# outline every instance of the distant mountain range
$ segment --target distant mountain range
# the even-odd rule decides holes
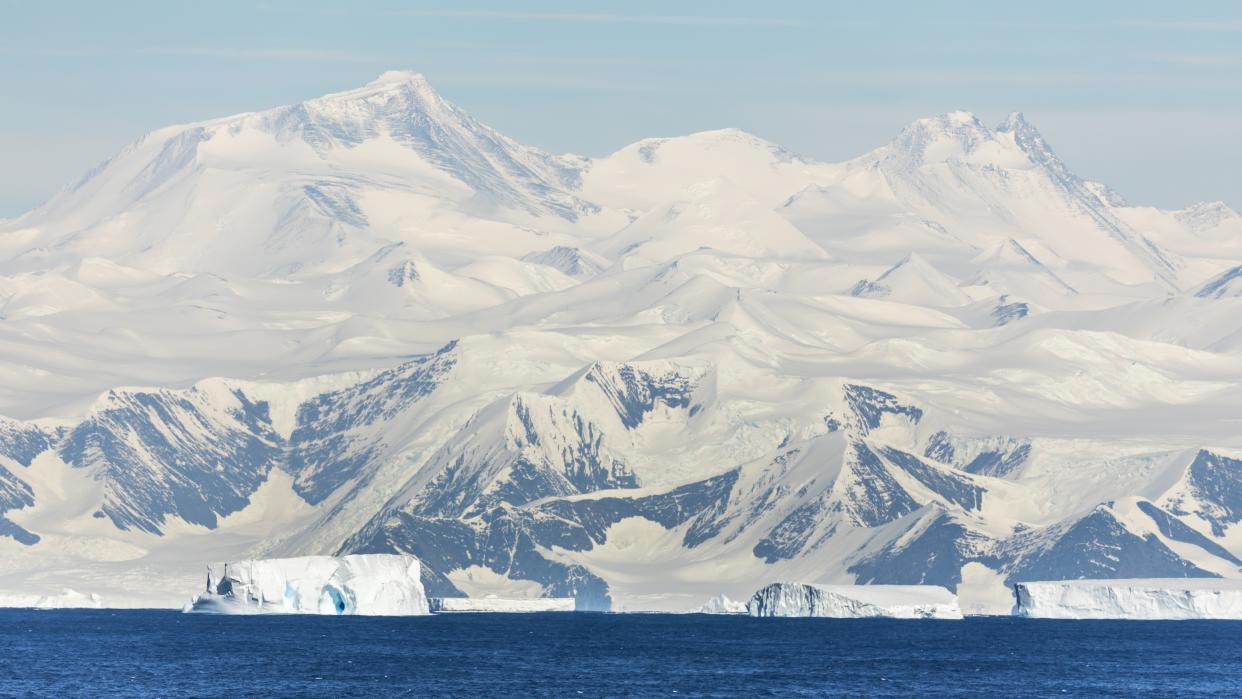
[[[916,121],[879,149],[843,163],[814,162],[737,129],[639,141],[601,159],[547,154],[498,133],[439,96],[418,73],[390,72],[364,87],[286,107],[163,129],[145,136],[34,211],[0,225],[0,516],[0,591],[97,593],[114,605],[178,604],[199,586],[203,562],[258,556],[407,551],[421,558],[430,595],[575,596],[581,608],[692,610],[720,592],[740,599],[772,580],[942,584],[959,591],[965,612],[1008,609],[1007,582],[1090,577],[1242,576],[1242,217],[1218,201],[1174,212],[1130,204],[1104,184],[1078,178],[1020,113],[991,129],[964,111]]]

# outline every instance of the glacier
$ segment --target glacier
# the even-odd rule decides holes
[[[963,619],[956,595],[942,587],[923,585],[828,585],[782,582],[776,582],[758,590],[747,603],[748,614],[757,617],[895,618],[910,619]]]
[[[1242,620],[1242,580],[1208,579],[1114,579],[1020,582],[1015,585],[1016,604],[1015,613],[1022,617],[1053,619],[1118,619],[1151,620],[1226,619]]]
[[[383,554],[335,556],[322,556],[248,560],[209,566],[205,592],[196,596],[183,610],[189,613],[244,614],[274,613],[377,616],[413,616],[430,614],[428,601],[421,583],[419,561],[411,556]]]
[[[516,613],[555,612],[575,612],[575,600],[571,598],[532,598],[528,599],[504,598],[490,595],[480,598],[458,597],[433,597],[430,601],[431,611],[437,613],[470,612]]]

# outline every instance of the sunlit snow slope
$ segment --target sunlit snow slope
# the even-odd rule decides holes
[[[117,604],[179,606],[201,586],[207,561],[360,553],[413,553],[429,596],[574,597],[579,608],[694,610],[716,594],[742,600],[772,581],[940,585],[958,594],[963,612],[1009,611],[1008,583],[1087,578],[1242,577],[1242,217],[1219,202],[1174,211],[1131,205],[1105,185],[1077,177],[1021,114],[992,129],[963,111],[917,121],[878,149],[843,163],[817,163],[736,129],[641,141],[602,159],[551,155],[504,137],[438,95],[421,75],[394,71],[365,86],[282,108],[156,130],[33,211],[0,225],[0,455],[0,599],[80,592]]]

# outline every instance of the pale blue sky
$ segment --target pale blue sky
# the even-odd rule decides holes
[[[813,158],[842,160],[881,144],[914,118],[957,109],[971,110],[993,124],[1013,109],[1026,112],[1076,173],[1105,181],[1135,202],[1172,207],[1214,198],[1242,207],[1242,2],[728,2],[355,2],[186,2],[0,2],[0,217],[16,215],[46,198],[87,169],[151,128],[284,104],[362,84],[389,68],[419,69],[444,94],[483,121],[521,141],[555,151],[602,155],[644,136],[672,135],[727,126],[741,127]]]

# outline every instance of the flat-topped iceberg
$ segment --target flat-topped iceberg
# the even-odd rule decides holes
[[[825,585],[783,582],[776,582],[761,589],[752,596],[747,605],[750,616],[760,617],[805,617],[860,618],[879,617],[921,619],[959,619],[963,617],[955,594],[943,587],[918,585]]]
[[[1018,615],[1035,618],[1064,619],[1128,619],[1151,620],[1208,619],[1242,619],[1242,580],[1209,578],[1173,579],[1109,579],[1023,582],[1015,584]]]
[[[431,611],[439,613],[458,612],[530,613],[539,612],[575,612],[575,598],[502,598],[492,595],[480,598],[452,597],[431,598],[430,603]]]
[[[13,595],[0,593],[0,607],[13,607],[37,609],[98,609],[103,608],[103,600],[98,594],[90,593],[82,593],[69,588],[64,588],[60,594],[40,595],[31,595],[19,594]]]
[[[274,613],[385,616],[429,615],[429,605],[420,578],[420,562],[412,556],[391,554],[366,554],[337,557],[323,556],[250,560],[209,565],[206,591],[195,598],[183,611],[201,613],[241,614]]]

